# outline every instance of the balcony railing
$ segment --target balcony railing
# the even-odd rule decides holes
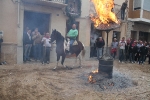
[[[66,0],[40,0],[43,1],[52,2],[65,4]]]
[[[67,4],[65,4],[66,0],[21,0],[26,4],[35,4],[45,6],[49,6],[59,8],[63,8],[67,6]]]
[[[121,20],[121,5],[115,4],[114,7],[113,11],[116,15],[119,20]],[[126,9],[124,19],[125,17],[125,21],[127,21],[128,17],[128,12],[129,8],[127,7]]]

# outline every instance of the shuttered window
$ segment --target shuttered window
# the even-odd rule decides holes
[[[136,10],[141,9],[141,6],[142,0],[133,0],[133,9]]]

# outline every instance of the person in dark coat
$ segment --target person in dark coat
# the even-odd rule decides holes
[[[135,60],[135,58],[137,54],[137,48],[138,50],[137,46],[137,42],[135,40],[134,42],[135,46],[133,46],[133,57],[132,58],[134,62],[133,63],[137,62]]]
[[[125,57],[126,63],[129,59],[129,55],[130,57],[129,53],[130,41],[130,39],[128,39],[126,44],[125,47]]]
[[[143,64],[145,58],[148,53],[148,50],[145,43],[144,45],[140,47],[140,52],[139,53],[140,55],[139,64]]]
[[[141,40],[140,39],[137,43],[137,52],[135,58],[135,62],[136,60],[138,64],[141,56],[140,55],[140,47],[142,47],[142,45],[143,45]]]
[[[136,41],[134,41],[131,45],[130,43],[129,50],[129,59],[131,63],[135,63],[135,55],[137,51],[135,50],[137,50]]]
[[[24,62],[29,61],[30,61],[30,57],[29,57],[32,45],[32,39],[30,33],[31,35],[31,30],[29,28],[27,32],[23,34],[23,38],[24,52]]]
[[[127,7],[128,0],[127,0],[124,2],[123,3],[121,7],[121,19],[124,20],[125,15],[125,11]]]
[[[1,45],[3,41],[3,39],[1,35],[0,38],[0,63],[1,61]],[[2,65],[1,62],[0,65]]]
[[[148,51],[148,55],[149,61],[148,61],[150,65],[150,47],[149,45]]]
[[[97,55],[97,59],[100,59],[102,56],[102,51],[105,44],[104,39],[103,41],[102,37],[100,37],[96,39],[96,43]]]

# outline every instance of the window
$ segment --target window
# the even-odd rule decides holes
[[[142,0],[133,0],[133,9],[136,10],[141,9],[141,6]]]
[[[150,11],[150,0],[144,0],[143,9],[149,11]]]

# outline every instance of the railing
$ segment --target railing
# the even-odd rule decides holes
[[[66,2],[66,0],[42,0],[40,1],[45,1],[50,2],[48,1],[52,2],[61,3],[65,4]]]
[[[115,4],[114,7],[113,11],[116,15],[119,20],[121,20],[121,5]],[[126,21],[128,18],[128,12],[129,8],[126,8],[125,15],[124,19],[125,18]]]

